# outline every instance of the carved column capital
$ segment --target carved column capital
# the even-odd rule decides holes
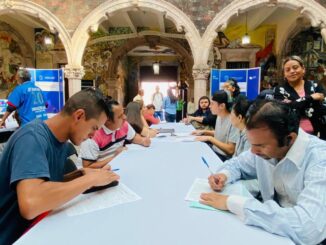
[[[193,74],[192,72],[194,79],[195,80],[207,80],[210,73],[210,69],[193,69]]]
[[[72,67],[66,66],[64,70],[65,74],[65,77],[69,79],[76,79],[81,80],[85,73],[84,68],[82,67]]]
[[[14,4],[12,0],[4,0],[1,4],[0,2],[0,7],[1,5],[5,8],[13,8]]]

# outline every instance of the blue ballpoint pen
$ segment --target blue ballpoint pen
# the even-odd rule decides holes
[[[119,171],[121,169],[117,168],[115,169],[110,170],[112,171]]]
[[[212,175],[214,174],[212,170],[210,168],[205,158],[203,157],[201,157],[201,158],[203,162],[207,167]]]

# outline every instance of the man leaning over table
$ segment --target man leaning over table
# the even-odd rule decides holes
[[[45,121],[37,119],[16,131],[11,137],[7,143],[0,159],[0,245],[12,244],[16,240],[26,231],[39,215],[50,210],[57,208],[93,186],[103,186],[119,179],[118,175],[106,169],[88,169],[78,170],[80,174],[78,178],[68,180],[64,174],[64,166],[69,151],[67,139],[77,146],[84,140],[94,135],[95,131],[103,125],[107,119],[106,105],[102,96],[94,90],[88,89],[74,94],[66,103],[62,111],[53,117]]]
[[[91,139],[88,139],[81,144],[80,157],[82,161],[83,167],[97,168],[101,168],[105,166],[116,156],[125,149],[124,144],[125,140],[129,140],[133,143],[148,147],[152,141],[147,137],[143,137],[139,134],[137,134],[130,124],[126,120],[126,116],[124,113],[123,107],[115,100],[107,100],[106,103],[109,114],[108,113],[108,118],[104,125],[99,129]]]
[[[261,101],[252,105],[248,112],[247,131],[247,136],[252,146],[251,150],[245,152],[240,155],[225,162],[225,168],[218,173],[209,177],[209,182],[212,189],[218,191],[223,189],[224,185],[242,179],[252,179],[257,178],[263,202],[256,199],[232,195],[228,196],[215,193],[205,193],[201,194],[202,203],[224,210],[228,210],[240,217],[246,224],[260,227],[269,232],[290,238],[297,244],[318,244],[326,238],[326,143],[314,136],[309,135],[299,128],[299,121],[295,112],[286,105],[275,101]]]

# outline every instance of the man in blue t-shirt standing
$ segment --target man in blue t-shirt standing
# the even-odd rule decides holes
[[[31,81],[31,75],[27,69],[20,69],[18,72],[19,79],[20,79],[21,85],[17,86],[10,94],[8,98],[8,105],[7,110],[4,115],[0,123],[0,127],[1,126],[5,125],[5,121],[10,114],[17,109],[19,116],[20,125],[23,126],[27,123],[37,118],[42,120],[46,120],[47,118],[45,103],[41,89],[35,85],[35,83]]]
[[[103,126],[107,119],[109,114],[104,98],[91,89],[78,92],[68,99],[62,111],[53,117],[45,121],[37,119],[16,131],[10,138],[5,147],[0,159],[0,245],[13,244],[31,225],[36,218],[43,213],[57,208],[93,186],[103,186],[119,179],[119,176],[107,169],[82,169],[71,173],[69,180],[64,173],[64,165],[70,150],[66,140],[70,140],[74,145],[80,145],[82,141],[93,137],[97,129]],[[75,178],[71,178],[72,173]]]

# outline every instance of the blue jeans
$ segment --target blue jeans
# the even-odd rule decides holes
[[[154,114],[155,119],[156,118],[160,118],[161,121],[163,121],[163,112],[161,111],[155,111]]]
[[[165,113],[165,120],[168,122],[175,122],[176,118],[176,114],[170,114],[166,112]]]

